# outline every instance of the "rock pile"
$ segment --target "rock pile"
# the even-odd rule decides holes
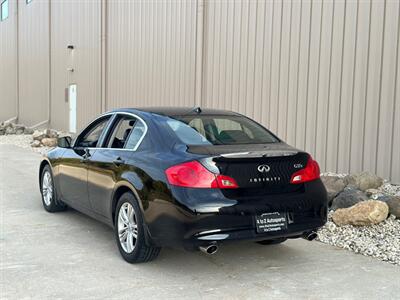
[[[21,124],[17,124],[10,122],[4,122],[0,123],[0,135],[13,135],[32,134],[34,131],[32,129]]]
[[[48,147],[53,147],[57,146],[57,140],[59,136],[59,132],[55,130],[50,129],[46,129],[44,130],[40,130],[42,131],[36,130],[32,135],[33,141],[31,142],[31,146],[34,147],[43,147],[41,146]]]
[[[335,211],[334,214],[343,214],[343,210],[339,210],[350,208],[360,203],[363,203],[361,206],[357,206],[357,208],[365,208],[367,204],[363,202],[369,200],[375,200],[375,202],[370,202],[369,206],[375,205],[380,206],[376,202],[383,202],[388,208],[390,214],[392,214],[398,218],[400,218],[400,198],[393,193],[384,190],[384,180],[378,176],[369,172],[364,172],[345,176],[336,176],[332,175],[324,176],[320,176],[328,192],[329,209]],[[361,210],[367,215],[368,210]],[[370,222],[363,225],[377,224]],[[354,210],[347,210],[346,212],[353,211]],[[368,219],[366,215],[363,218]]]
[[[49,148],[57,146],[57,141],[58,137],[62,135],[65,136],[65,134],[52,129],[34,130],[26,126],[21,124],[17,124],[10,122],[4,122],[0,124],[0,136],[5,135],[32,135],[32,141],[30,142],[30,146],[36,148],[41,147],[45,147]]]
[[[322,175],[321,178],[328,192],[329,206],[328,223],[318,231],[318,241],[346,249],[369,256],[375,257],[385,261],[400,265],[400,185],[393,185],[372,173],[366,172],[352,175],[336,174],[331,173]]]

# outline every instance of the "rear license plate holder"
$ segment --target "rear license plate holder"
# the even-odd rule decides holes
[[[287,229],[287,214],[285,213],[277,212],[274,212],[270,213],[264,213],[255,217],[256,227],[257,234],[258,233],[270,233],[282,231]]]

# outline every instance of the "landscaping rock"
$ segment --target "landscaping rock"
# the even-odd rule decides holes
[[[12,126],[15,130],[15,134],[21,135],[19,134],[24,134],[25,128],[25,126],[24,125],[14,124]]]
[[[340,193],[334,198],[332,202],[331,209],[334,210],[341,208],[347,208],[352,206],[362,201],[368,200],[368,198],[365,194],[365,193],[351,186],[348,186]]]
[[[40,141],[44,138],[46,138],[46,132],[37,130],[36,129],[32,135],[33,140],[37,140]]]
[[[331,203],[334,198],[340,193],[344,190],[348,183],[347,177],[327,176],[321,176],[321,179],[327,191],[328,195],[328,203]]]
[[[34,132],[34,130],[30,128],[26,127],[24,130],[24,134],[33,134]]]
[[[365,191],[369,189],[375,189],[379,187],[383,184],[383,179],[380,177],[372,173],[368,172],[363,172],[361,173],[360,173],[348,176],[348,181],[349,185],[353,185],[359,189],[363,191]]]
[[[16,134],[16,130],[13,126],[9,125],[7,127],[6,125],[5,134],[7,135],[11,135]]]
[[[366,191],[367,196],[369,196],[371,200],[376,200],[384,202],[389,206],[389,213],[395,216],[395,217],[400,218],[400,196],[395,196],[388,194],[385,193],[380,190],[372,189],[370,189]]]
[[[389,212],[389,208],[387,204],[381,201],[370,200],[358,203],[352,207],[343,209],[339,209],[333,213],[332,218],[335,224],[339,226],[347,225],[364,226],[375,224],[378,224],[387,218]]]
[[[43,144],[43,146],[50,147],[55,147],[57,144],[57,138],[44,138],[41,140],[41,144]]]
[[[391,214],[397,217],[396,218],[400,219],[400,196],[393,196],[385,203],[388,205],[390,214]]]
[[[47,129],[46,132],[46,136],[49,138],[57,138],[58,136],[58,132],[55,130],[51,129]]]

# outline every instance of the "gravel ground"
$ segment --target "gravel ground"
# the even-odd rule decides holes
[[[367,256],[371,256],[400,266],[400,220],[397,219],[392,215],[386,220],[377,225],[356,227],[351,225],[341,226],[337,226],[331,219],[332,212],[331,211],[327,224],[318,231],[318,241],[355,252]]]
[[[44,154],[51,148],[45,147],[39,147],[35,148],[30,146],[30,144],[32,141],[32,135],[4,135],[0,136],[0,144],[7,144],[14,145],[27,149],[31,149],[35,152],[42,154]]]

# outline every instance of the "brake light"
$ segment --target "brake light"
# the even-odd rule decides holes
[[[293,184],[297,184],[306,182],[314,180],[320,178],[320,169],[318,164],[310,155],[309,157],[306,166],[306,167],[294,173],[291,178],[290,182]]]
[[[217,174],[212,173],[207,169],[200,163],[196,161],[191,161],[168,168],[165,172],[169,183],[176,186],[196,188],[214,188],[229,189],[238,188],[236,181],[232,178],[228,176]]]

